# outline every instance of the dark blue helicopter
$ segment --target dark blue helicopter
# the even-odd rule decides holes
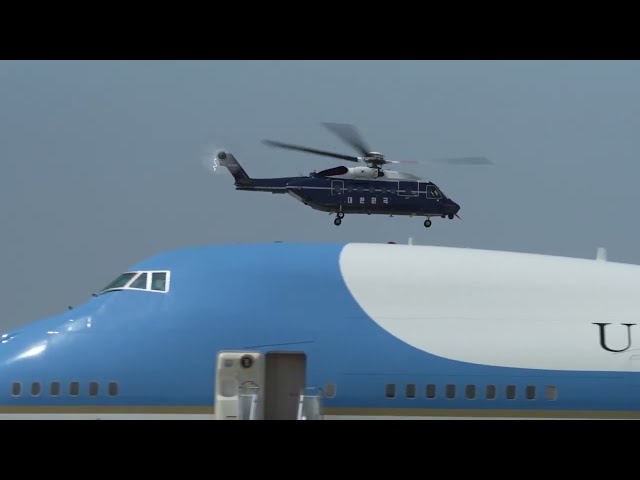
[[[424,227],[431,227],[430,217],[454,218],[458,213],[460,206],[444,194],[436,184],[411,174],[381,168],[387,163],[419,163],[414,161],[386,160],[383,154],[369,149],[355,127],[347,124],[323,123],[326,127],[359,152],[363,156],[351,156],[269,140],[262,141],[265,145],[321,155],[367,165],[352,167],[338,166],[304,176],[255,179],[248,175],[231,152],[220,150],[216,152],[216,165],[227,167],[234,178],[237,190],[286,193],[314,209],[336,214],[334,225],[340,225],[345,214],[372,214],[416,216],[426,217]],[[464,158],[437,160],[445,163],[478,165],[492,163],[483,157],[469,157]]]

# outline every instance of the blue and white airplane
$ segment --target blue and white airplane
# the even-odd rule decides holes
[[[203,246],[170,251],[139,262],[81,306],[0,335],[0,418],[59,418],[98,419],[133,418],[251,419],[612,418],[640,418],[640,266],[605,261],[488,250],[395,244],[319,244],[269,243]]]

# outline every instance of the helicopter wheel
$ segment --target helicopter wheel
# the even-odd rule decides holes
[[[334,220],[334,224],[337,226],[339,226],[342,222],[341,218],[337,218]]]
[[[338,212],[337,214],[337,218],[340,219],[344,218],[344,213],[342,212]]]
[[[427,219],[426,221],[425,219],[424,226],[428,228],[429,227],[430,227],[432,223],[430,219]]]
[[[451,219],[455,218],[454,217],[454,214],[448,214],[448,218]]]

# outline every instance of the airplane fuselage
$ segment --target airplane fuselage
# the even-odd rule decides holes
[[[85,304],[61,314],[5,333],[0,338],[0,417],[118,418],[142,416],[216,418],[218,355],[224,351],[256,352],[263,355],[290,353],[305,356],[304,385],[332,392],[322,400],[325,418],[457,418],[640,418],[640,294],[640,266],[590,260],[455,248],[371,244],[315,245],[277,243],[199,247],[164,253],[135,264],[131,272],[167,272],[171,279],[165,291],[152,291],[150,279],[145,286],[104,292]]]

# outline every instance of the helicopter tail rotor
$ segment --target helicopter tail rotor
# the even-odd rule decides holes
[[[239,150],[235,143],[230,137],[224,136],[216,136],[212,141],[205,145],[201,152],[200,158],[201,163],[208,172],[213,175],[227,175],[228,173],[225,163],[224,155],[218,155],[221,153],[238,152]]]
[[[201,156],[201,163],[206,170],[212,175],[226,175],[226,169],[224,163],[218,158],[218,154],[225,151],[221,149],[217,149],[212,151],[208,151]]]

